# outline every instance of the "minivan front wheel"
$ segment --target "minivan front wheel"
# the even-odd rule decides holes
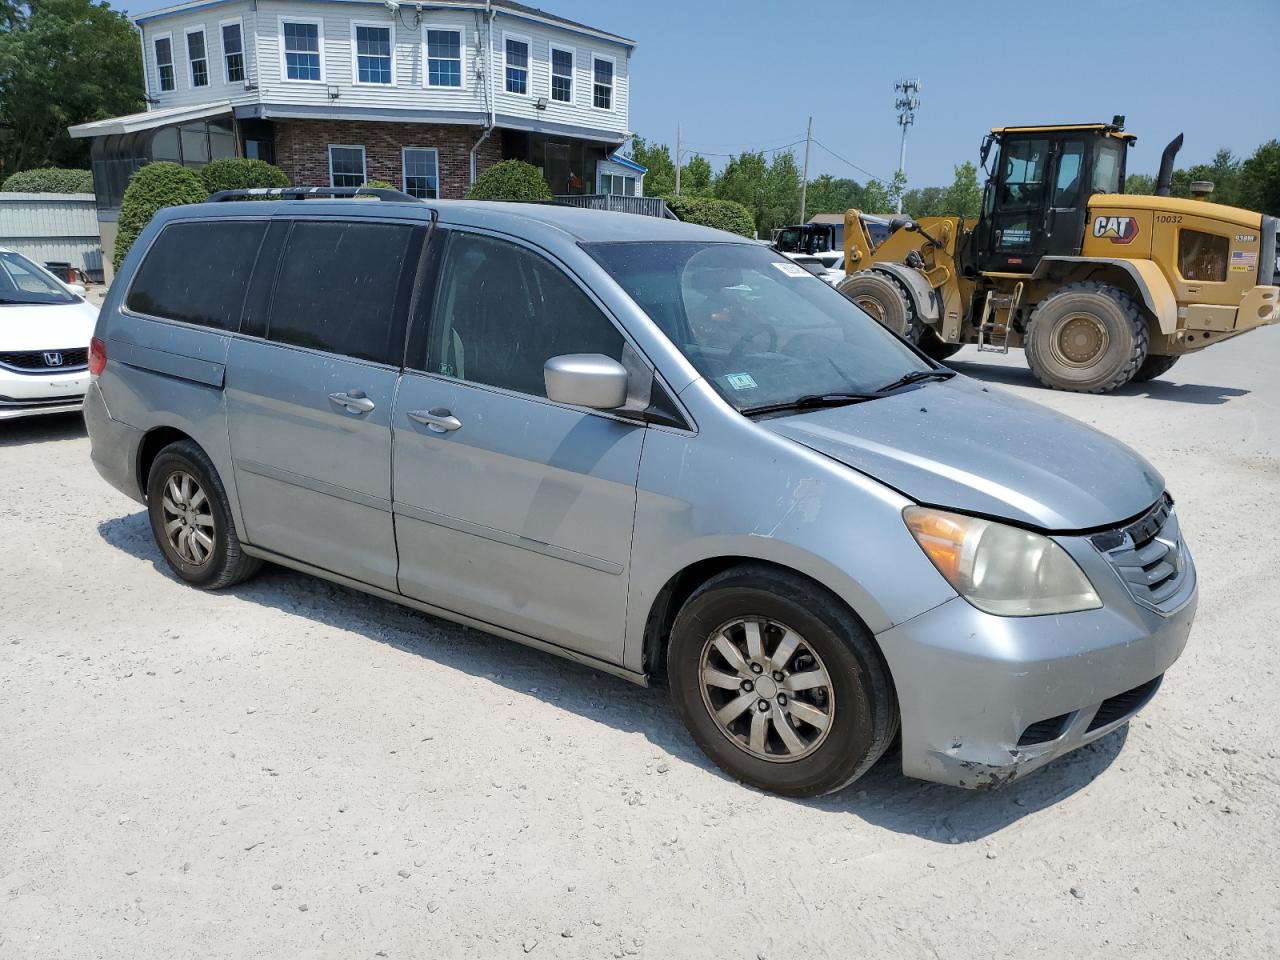
[[[897,708],[891,682],[870,633],[838,599],[801,577],[760,565],[733,568],[704,583],[686,602],[673,626],[667,665],[675,708],[698,745],[728,774],[766,790],[790,796],[813,796],[836,791],[857,779],[883,754],[897,730]]]
[[[232,523],[226,494],[212,463],[202,449],[192,441],[180,441],[163,449],[152,464],[148,477],[148,509],[153,535],[168,565],[179,578],[192,585],[206,589],[218,589],[240,582],[256,573],[262,564],[260,560],[244,554]]]

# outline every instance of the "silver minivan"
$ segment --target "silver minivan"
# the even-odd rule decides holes
[[[91,348],[87,417],[95,466],[110,483],[147,506],[157,545],[178,578],[208,590],[237,584],[268,560],[574,659],[644,685],[666,676],[677,712],[703,751],[734,778],[796,797],[837,791],[860,776],[899,738],[906,775],[971,788],[993,788],[1118,728],[1148,701],[1185,645],[1196,605],[1196,575],[1161,475],[1137,453],[1095,430],[935,365],[802,267],[756,242],[676,221],[547,205],[405,200],[222,201],[161,211],[134,246],[106,297]]]

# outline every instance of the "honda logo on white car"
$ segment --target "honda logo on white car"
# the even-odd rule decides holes
[[[43,356],[46,366],[51,367],[63,366],[64,360],[62,352],[45,352]]]

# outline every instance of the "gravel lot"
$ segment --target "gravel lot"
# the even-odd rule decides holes
[[[849,792],[811,803],[773,798],[735,784],[709,766],[682,732],[661,689],[644,690],[558,659],[276,567],[232,591],[205,595],[178,584],[164,569],[142,510],[96,477],[78,417],[0,424],[0,957],[10,958],[723,957],[1272,957],[1280,938],[1280,758],[1274,734],[1280,715],[1280,566],[1267,532],[1280,516],[1280,329],[1267,329],[1180,362],[1167,380],[1104,398],[1052,393],[1036,387],[1020,358],[960,353],[957,368],[1081,418],[1138,447],[1166,474],[1201,573],[1201,610],[1187,651],[1154,701],[1131,726],[1001,791],[985,796],[904,779],[888,758]]]

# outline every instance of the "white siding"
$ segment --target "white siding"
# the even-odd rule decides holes
[[[381,3],[309,2],[305,0],[259,0],[256,11],[246,2],[216,4],[189,12],[143,20],[148,90],[161,107],[222,100],[277,105],[414,111],[422,121],[448,122],[446,118],[423,117],[421,112],[466,113],[477,123],[488,108],[484,86],[489,80],[479,76],[488,24],[476,11],[424,9],[421,27],[415,27],[412,4],[403,4],[397,17]],[[629,50],[625,45],[499,12],[492,30],[494,103],[498,113],[534,121],[626,133],[629,128]],[[394,28],[395,85],[355,85],[351,21],[388,24]],[[281,20],[321,21],[323,33],[323,83],[289,81],[282,75]],[[425,82],[425,30],[432,26],[461,27],[465,36],[462,87],[456,88],[428,87]],[[258,83],[258,90],[246,92],[242,83],[226,84],[220,22],[237,17],[242,20],[247,80]],[[505,93],[504,31],[530,40],[530,95],[522,96]],[[565,104],[550,100],[550,44],[574,50],[574,103]],[[195,26],[204,26],[210,71],[209,87],[191,88],[184,32]],[[615,63],[614,104],[609,111],[592,106],[593,54],[611,57]],[[153,38],[162,34],[172,35],[176,91],[160,93]],[[547,109],[539,112],[534,105],[540,96],[548,97]]]
[[[220,21],[241,18],[246,64],[246,78],[250,80],[257,75],[250,47],[253,13],[248,2],[213,5],[188,13],[162,17],[139,24],[143,34],[144,67],[149,95],[159,101],[155,106],[165,107],[230,100],[236,104],[256,102],[257,93],[245,91],[243,83],[226,84]],[[192,88],[186,42],[186,30],[201,26],[205,32],[206,51],[209,63],[209,85]],[[161,92],[155,52],[155,38],[167,34],[171,37],[176,88],[170,92]]]

